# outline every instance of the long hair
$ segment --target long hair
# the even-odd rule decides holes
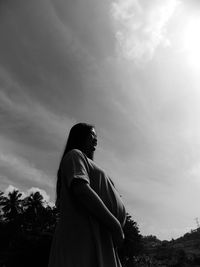
[[[63,160],[65,156],[70,150],[74,149],[78,149],[82,151],[84,147],[86,141],[91,131],[94,127],[93,125],[85,123],[77,123],[79,124],[75,124],[71,129],[69,133],[68,139],[60,162],[57,174],[56,194],[56,206],[59,210],[60,206],[60,200],[61,182],[61,165]]]

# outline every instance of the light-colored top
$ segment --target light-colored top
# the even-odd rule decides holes
[[[120,222],[123,227],[126,219],[126,212],[123,203],[119,194],[116,190],[111,180],[106,173],[84,154],[79,150],[73,148],[65,157],[61,165],[61,184],[60,207],[60,219],[57,225],[53,240],[49,261],[49,267],[121,267],[117,252],[114,246],[110,232],[93,216],[82,206],[72,193],[70,187],[73,180],[78,179],[84,180],[99,196],[110,211]]]

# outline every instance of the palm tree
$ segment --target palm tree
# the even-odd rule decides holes
[[[22,212],[22,199],[21,201],[22,192],[21,194],[18,190],[14,190],[11,192],[9,192],[7,197],[4,197],[2,193],[1,196],[1,201],[2,211],[4,212],[4,216],[6,220],[11,221],[15,221]]]
[[[0,193],[0,206],[2,206],[4,202],[5,198],[4,194],[1,190]]]
[[[51,232],[50,233],[54,232],[56,224],[59,219],[59,216],[57,208],[54,206],[55,207],[50,207],[48,204],[43,211],[42,213],[41,220],[43,228],[41,228],[47,232]]]
[[[41,220],[44,209],[45,209],[43,205],[44,203],[43,197],[39,191],[32,193],[27,197],[23,200],[25,209],[26,208],[24,216],[24,222],[26,226],[24,226],[30,230],[34,230],[38,228],[38,227],[41,228],[42,226],[40,222]]]
[[[4,193],[1,191],[0,192],[0,204],[1,202],[1,198],[2,198]]]
[[[3,219],[3,212],[2,207],[4,204],[6,198],[5,197],[3,192],[1,190],[0,193],[0,220],[2,223]]]
[[[43,197],[40,193],[40,192],[37,191],[37,192],[29,194],[31,195],[29,196],[25,199],[25,206],[27,206],[28,210],[32,212],[34,216],[37,216],[39,212],[43,209],[43,206],[44,202]]]

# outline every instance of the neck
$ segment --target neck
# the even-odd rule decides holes
[[[94,158],[94,151],[83,150],[83,152],[89,159],[93,160]]]

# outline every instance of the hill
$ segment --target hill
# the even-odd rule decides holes
[[[173,239],[170,241],[161,241],[154,236],[144,237],[143,240],[145,254],[147,255],[156,262],[153,266],[161,266],[165,267],[166,266],[183,267],[196,266],[194,267],[200,266],[200,229],[196,229],[198,230],[193,230],[189,233],[187,233],[183,236],[175,240]]]

